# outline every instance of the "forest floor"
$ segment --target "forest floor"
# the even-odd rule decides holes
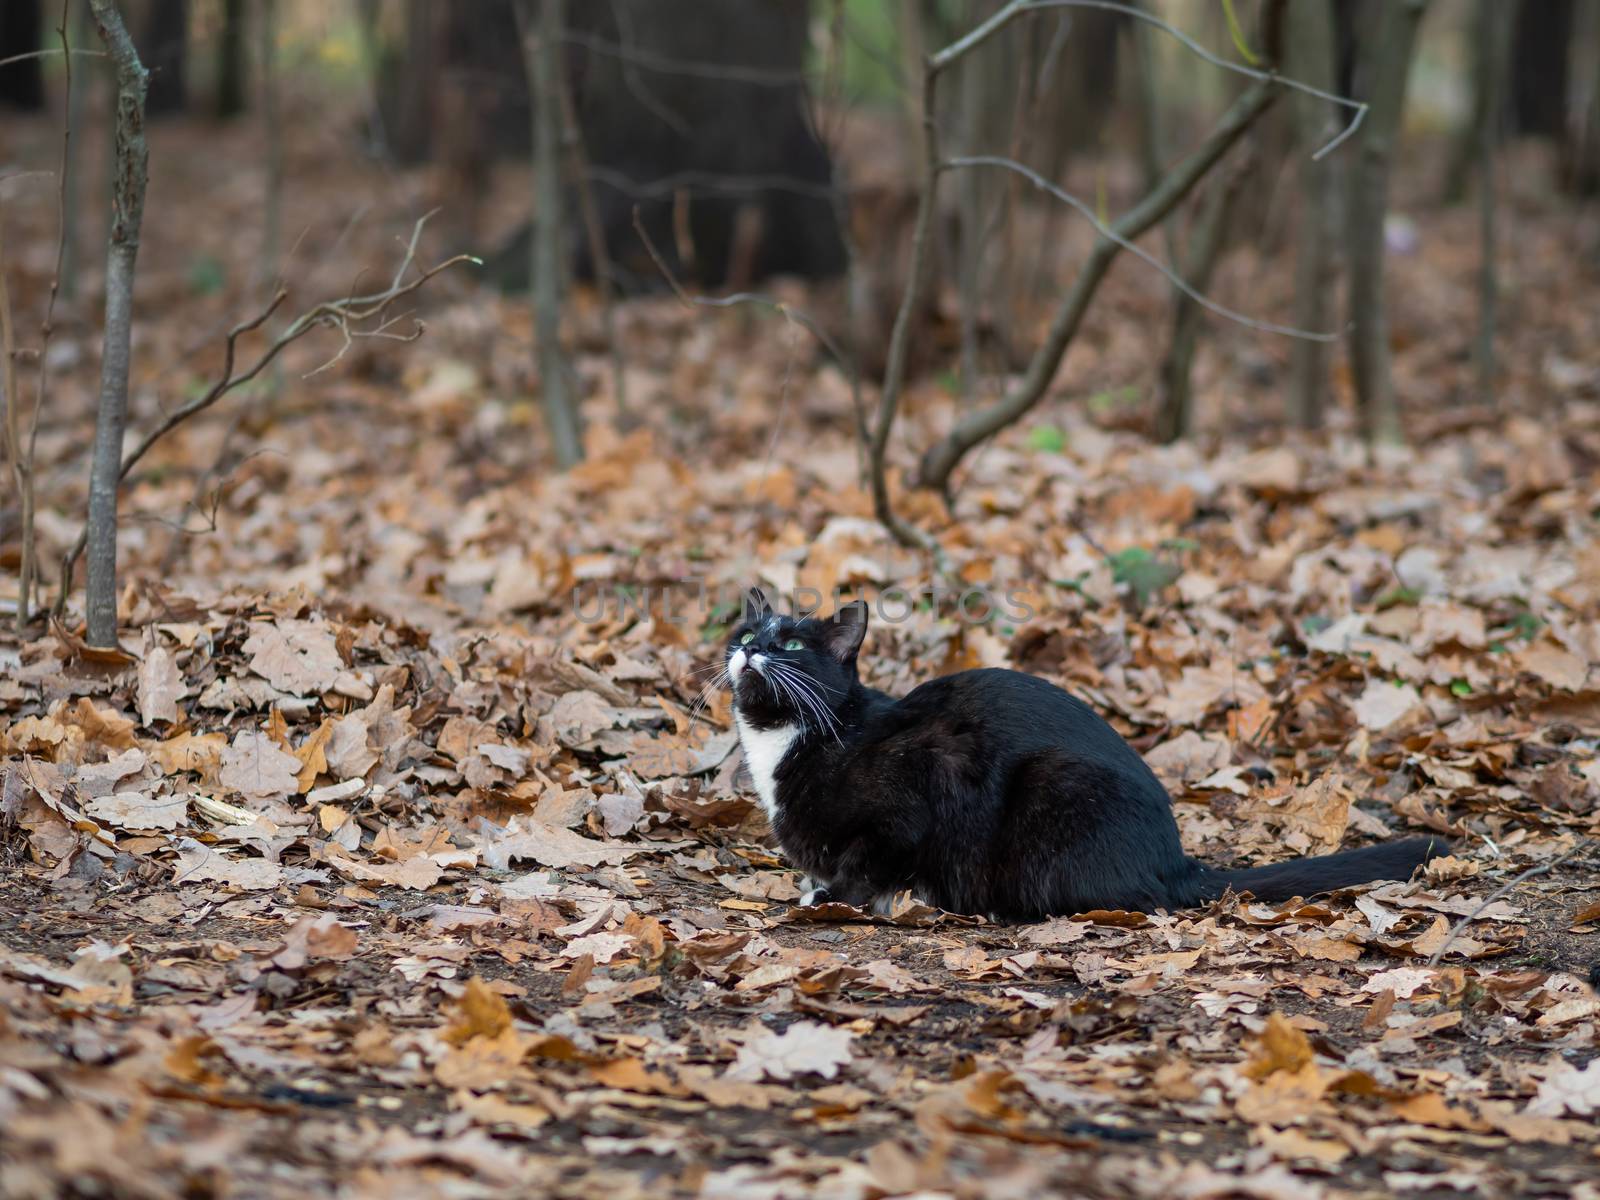
[[[1600,1196],[1600,1004],[1590,975],[1600,955],[1600,598],[1600,338],[1592,223],[1513,197],[1501,412],[1471,406],[1472,213],[1418,211],[1418,244],[1396,258],[1397,367],[1413,448],[1370,456],[1349,438],[1342,377],[1330,434],[1286,439],[1275,426],[1286,347],[1230,326],[1208,341],[1199,369],[1203,438],[1165,449],[1140,438],[1167,293],[1133,263],[1116,269],[1051,402],[968,465],[952,519],[927,495],[903,496],[905,515],[937,534],[962,581],[1033,610],[965,621],[948,600],[873,626],[862,661],[869,683],[895,691],[965,665],[1013,665],[1073,688],[1129,735],[1169,786],[1188,849],[1216,863],[1259,862],[1429,830],[1456,843],[1425,875],[1280,907],[1234,898],[1175,915],[1102,912],[1005,927],[903,905],[892,919],[791,906],[798,892],[737,772],[725,695],[688,719],[729,617],[695,589],[918,586],[926,568],[885,541],[860,483],[849,387],[798,326],[757,310],[706,312],[657,297],[620,311],[631,415],[620,419],[592,298],[573,307],[591,454],[565,476],[544,465],[524,306],[445,275],[420,300],[430,328],[415,344],[363,340],[337,359],[338,336],[298,347],[274,378],[176,430],[124,489],[122,651],[87,649],[79,612],[0,653],[0,1192],[9,1195],[885,1197]],[[135,429],[201,387],[228,326],[254,313],[255,150],[184,124],[154,130],[152,197],[136,317]],[[432,184],[363,166],[313,122],[289,156],[294,308],[389,272]],[[55,386],[40,436],[41,536],[54,554],[77,533],[95,372],[94,315],[65,303],[52,347]],[[34,330],[53,249],[48,189],[6,207],[19,329]],[[1242,254],[1219,272],[1219,299],[1257,313],[1284,310],[1292,262]],[[897,465],[948,423],[957,399],[936,376],[911,389]],[[49,128],[9,128],[15,157],[48,159]]]

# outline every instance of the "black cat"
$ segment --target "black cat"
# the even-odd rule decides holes
[[[783,851],[815,884],[801,903],[830,899],[881,910],[901,890],[951,911],[1022,920],[1087,910],[1179,908],[1218,898],[1230,887],[1274,902],[1380,879],[1403,879],[1446,846],[1434,838],[1412,839],[1244,870],[1214,870],[1184,854],[1166,790],[1134,749],[1089,707],[1050,682],[1006,669],[970,670],[932,680],[898,700],[860,684],[855,663],[867,626],[866,602],[846,603],[830,619],[798,619],[775,613],[759,590],[751,590],[743,622],[730,639],[726,665],[744,757]]]

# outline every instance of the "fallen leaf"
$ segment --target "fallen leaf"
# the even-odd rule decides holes
[[[276,689],[294,696],[329,691],[343,668],[333,633],[321,622],[298,620],[282,620],[275,624],[259,624],[243,644],[243,651],[251,656],[250,669],[267,680]]]
[[[846,1030],[808,1021],[797,1021],[780,1034],[763,1029],[757,1032],[742,1045],[736,1061],[726,1073],[728,1079],[756,1082],[762,1079],[785,1080],[812,1073],[831,1079],[852,1060],[851,1044],[855,1035]]]
[[[250,799],[263,800],[281,799],[295,793],[298,788],[297,774],[301,766],[298,759],[282,750],[266,732],[243,730],[236,735],[232,744],[222,751],[219,778],[221,785]]]
[[[178,721],[177,701],[186,693],[183,678],[170,651],[159,645],[148,650],[140,667],[138,689],[138,701],[141,723],[148,727],[158,720],[171,723]]]

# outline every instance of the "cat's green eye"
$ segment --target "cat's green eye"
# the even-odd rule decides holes
[[[746,632],[740,637],[740,645],[746,645],[753,641],[756,636],[754,632]]]
[[[797,638],[791,638],[784,643],[783,648],[786,651],[798,651],[804,649],[804,644],[802,640]]]

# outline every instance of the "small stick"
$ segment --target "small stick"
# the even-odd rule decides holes
[[[1491,894],[1471,913],[1461,919],[1450,931],[1445,940],[1429,959],[1427,964],[1429,968],[1436,967],[1451,944],[1468,926],[1497,901],[1503,898],[1519,885],[1535,877],[1546,874],[1558,866],[1579,854],[1593,848],[1596,844],[1593,839],[1584,839],[1556,858],[1528,869]]]

